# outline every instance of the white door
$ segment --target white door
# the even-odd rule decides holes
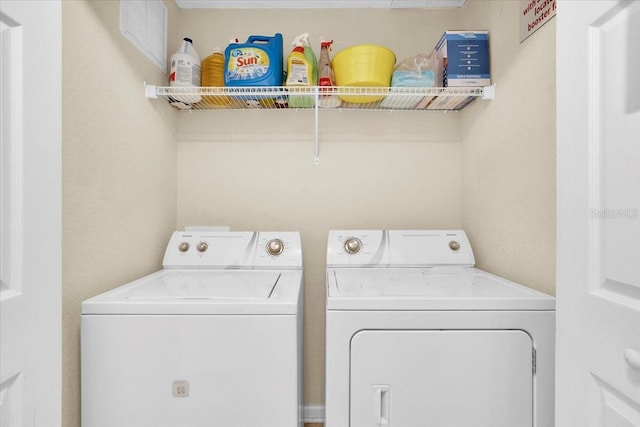
[[[0,427],[55,427],[61,425],[61,325],[60,228],[61,76],[61,10],[59,1],[0,1],[0,120],[1,124],[0,225]]]
[[[591,1],[559,0],[557,16],[557,158],[558,163],[557,302],[557,379],[556,426],[561,427],[640,427],[640,1]]]

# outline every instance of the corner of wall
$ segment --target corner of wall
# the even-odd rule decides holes
[[[119,32],[119,1],[64,1],[62,5],[62,158],[63,308],[63,426],[74,427],[80,426],[80,345],[79,341],[80,305],[83,300],[159,268],[167,238],[176,227],[177,171],[177,153],[175,112],[167,105],[145,99],[143,81],[157,84],[166,81],[166,75],[126,40]],[[175,20],[176,8],[174,2],[167,2],[170,12],[170,22]]]
[[[496,86],[495,100],[481,101],[462,112],[463,137],[462,141],[462,223],[474,245],[478,267],[550,294],[555,294],[555,19],[551,20],[524,42],[519,43],[519,2],[469,0],[466,13],[474,18],[474,22],[484,22],[490,33],[490,45],[492,61],[492,79]]]

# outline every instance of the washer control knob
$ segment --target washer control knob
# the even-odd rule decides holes
[[[268,241],[266,245],[266,250],[269,255],[273,256],[277,256],[281,254],[284,250],[285,245],[283,241],[279,239],[273,239],[269,241]]]
[[[179,252],[183,252],[182,253],[186,252],[190,248],[190,244],[187,242],[181,242],[180,244],[179,242],[178,248]]]
[[[454,251],[459,251],[460,249],[460,243],[456,241],[450,241],[449,244],[450,249]]]
[[[354,237],[350,237],[345,241],[344,246],[345,251],[350,254],[355,254],[359,252],[362,248],[362,241],[359,239]]]
[[[196,248],[198,252],[205,252],[208,248],[208,243],[203,241],[202,241],[197,244]]]

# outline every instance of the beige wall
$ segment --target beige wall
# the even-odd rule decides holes
[[[481,102],[461,112],[464,126],[462,167],[463,225],[474,247],[477,266],[550,294],[555,294],[555,39],[555,19],[551,20],[521,44],[519,40],[518,1],[471,1],[464,7],[463,26],[477,26],[489,29],[493,80],[496,85],[496,98],[489,102]]]
[[[431,49],[444,29],[485,28],[491,31],[492,68],[498,96],[492,101],[478,101],[463,113],[323,111],[320,116],[320,165],[313,164],[313,114],[300,111],[225,111],[175,114],[162,102],[143,99],[142,80],[164,85],[165,76],[118,33],[118,1],[63,1],[63,299],[64,356],[63,426],[79,427],[79,313],[81,300],[157,269],[170,232],[185,225],[228,225],[237,230],[298,230],[302,233],[306,283],[305,324],[306,404],[324,402],[324,274],[327,231],[333,228],[466,228],[471,238],[479,266],[553,294],[555,205],[554,76],[555,21],[550,22],[521,46],[517,31],[517,1],[469,1],[465,9],[449,11],[383,10],[280,11],[177,10],[170,0],[169,54],[176,49],[182,36],[191,36],[202,58],[215,46],[225,47],[231,37],[243,39],[250,34],[284,33],[286,53],[292,36],[309,31],[317,55],[320,34],[336,39],[336,52],[341,46],[362,43],[382,43],[395,51],[399,59]]]
[[[73,1],[65,0],[62,5],[63,81],[63,249],[63,427],[76,427],[80,425],[80,375],[79,352],[80,304],[83,300],[159,268],[166,241],[176,224],[176,159],[175,114],[160,103],[152,103],[143,98],[143,80],[164,82],[164,74],[126,41],[119,33],[118,24],[119,1]],[[174,6],[172,20],[176,21]]]

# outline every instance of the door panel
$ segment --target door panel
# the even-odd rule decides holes
[[[593,402],[595,407],[603,407],[598,426],[621,425],[611,402],[624,402],[623,395],[639,397],[640,373],[628,372],[623,358],[627,347],[640,338],[640,188],[640,151],[637,138],[640,133],[640,111],[634,108],[628,78],[636,63],[638,40],[632,41],[630,37],[640,26],[640,2],[620,3],[603,11],[589,27],[589,64],[591,83],[588,88],[590,133],[588,147],[591,162],[589,172],[589,193],[590,205],[596,208],[590,223],[589,236],[590,258],[588,311],[595,314],[589,318],[590,330],[597,332],[589,340],[589,369],[594,378],[592,384],[600,388],[602,397]],[[630,405],[635,411],[639,416],[638,405]],[[620,393],[620,399],[615,399],[616,391]]]
[[[13,427],[22,425],[22,408],[30,403],[23,401],[22,385],[25,373],[26,346],[23,314],[25,298],[22,294],[22,220],[23,184],[21,179],[23,170],[22,154],[23,150],[22,125],[22,80],[23,30],[19,22],[2,13],[0,14],[1,72],[0,92],[2,105],[0,121],[2,124],[1,149],[0,222],[1,233],[0,256],[0,302],[1,312],[0,335],[2,339],[0,350],[0,384],[1,426]]]
[[[506,331],[484,330],[472,331],[456,330],[416,331],[360,331],[353,337],[351,345],[351,427],[369,427],[374,426],[397,427],[432,426],[445,427],[475,427],[479,426],[508,427],[533,425],[533,402],[532,339],[523,331]]]
[[[0,426],[5,427],[60,426],[61,376],[60,225],[60,187],[61,117],[60,113],[61,13],[59,1],[35,2],[3,0],[0,4],[0,225]]]
[[[590,286],[593,294],[626,300],[630,304],[640,306],[640,225],[640,193],[637,186],[640,181],[640,153],[636,139],[640,133],[640,110],[630,108],[634,95],[625,84],[634,67],[632,63],[638,55],[630,50],[636,49],[639,38],[633,42],[629,37],[640,27],[640,3],[636,2],[627,7],[612,9],[594,23],[590,30],[590,64],[592,84],[589,90],[591,111],[590,116],[591,137],[589,142],[590,158],[594,160],[591,166],[589,195],[593,209],[590,234],[592,241],[592,270],[590,274]]]
[[[640,409],[637,404],[619,392],[597,377],[592,377],[591,388],[591,401],[597,403],[592,407],[596,410],[593,415],[593,419],[598,421],[602,425],[610,427],[635,427],[640,426]]]
[[[558,178],[557,306],[558,310],[556,418],[558,427],[586,426],[623,427],[640,425],[640,191],[638,186],[640,182],[640,87],[637,83],[640,67],[637,44],[640,39],[640,1],[577,1],[561,0],[558,4],[557,44]]]

